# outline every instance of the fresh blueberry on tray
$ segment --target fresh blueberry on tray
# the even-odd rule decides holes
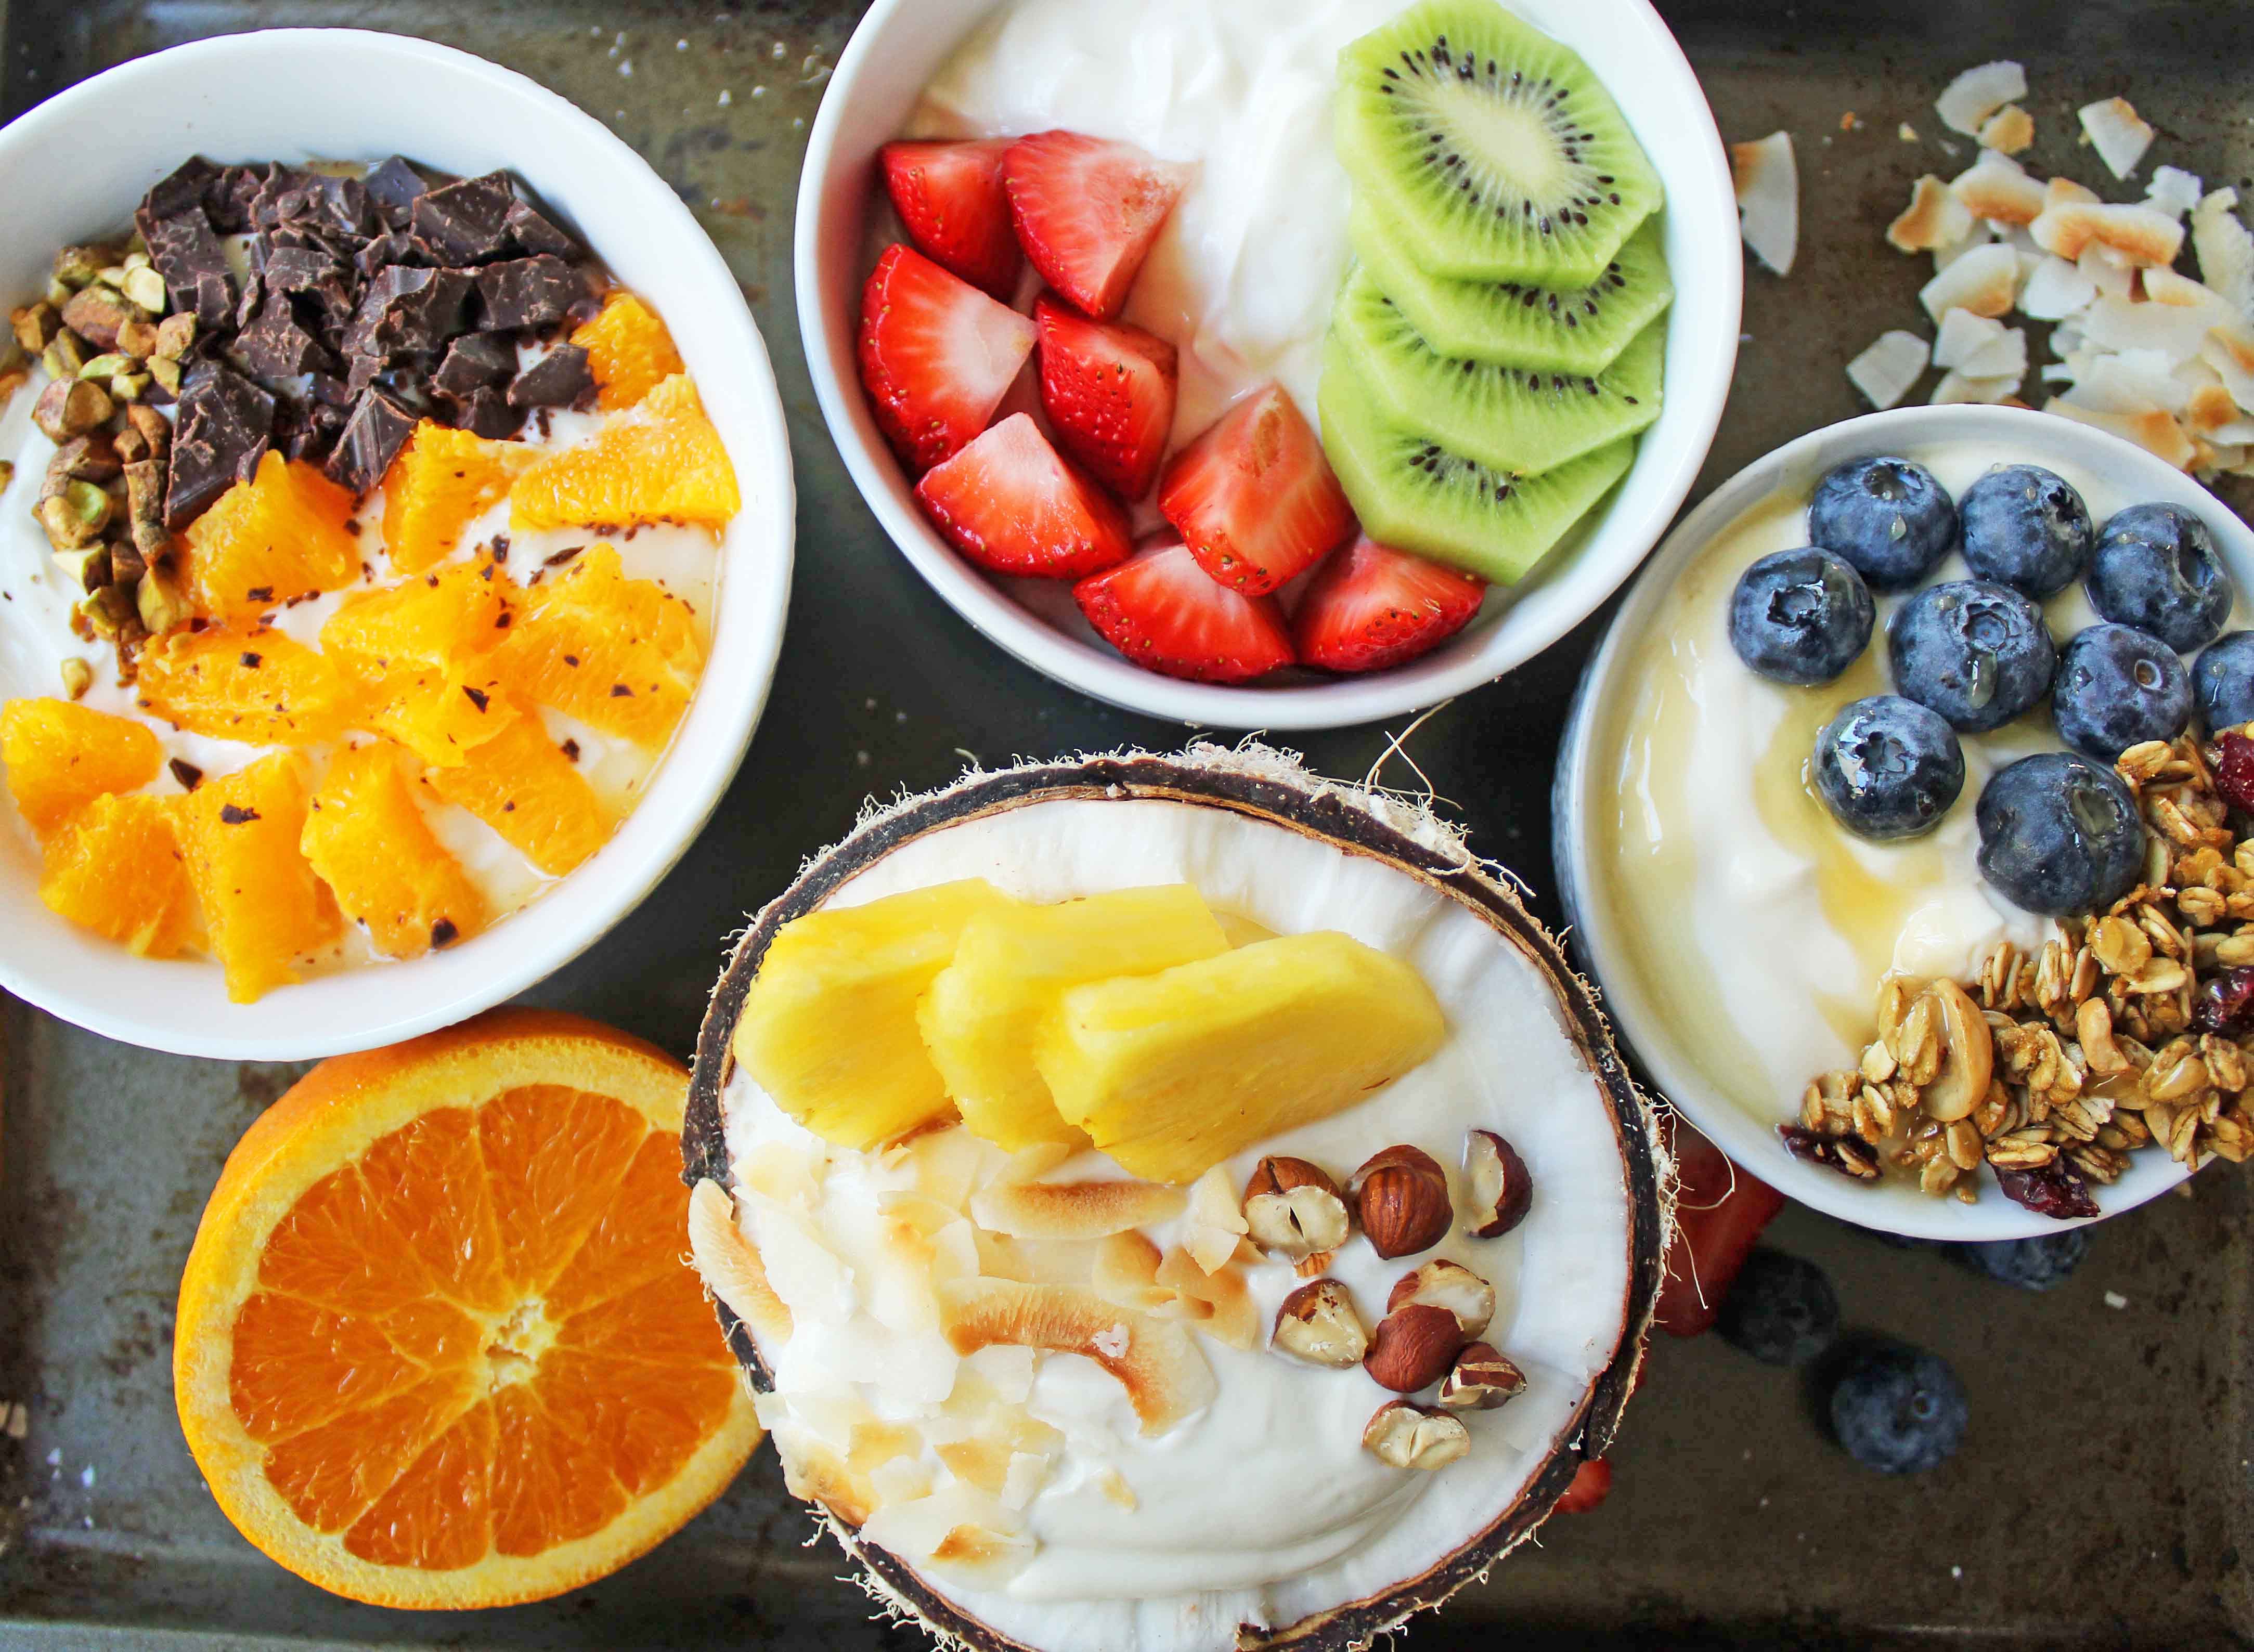
[[[2172,505],[2147,504],[2126,508],[2105,522],[2090,562],[2086,584],[2090,601],[2104,618],[2148,632],[2180,654],[2200,650],[2216,638],[2231,608],[2233,591],[2208,528],[2197,516]]]
[[[1950,1366],[1936,1354],[1907,1347],[1873,1347],[1860,1351],[1840,1369],[1830,1397],[1830,1417],[1838,1440],[1858,1462],[1886,1474],[1920,1473],[1939,1466],[1958,1449],[1969,1421],[1969,1402],[1963,1386]]]
[[[2211,734],[2254,721],[2254,631],[2236,631],[2218,638],[2200,653],[2190,674],[2203,724]]]
[[[1816,785],[1826,805],[1843,825],[1867,839],[1887,841],[1919,836],[1936,826],[1961,793],[1966,770],[1960,743],[1944,719],[1929,709],[1897,695],[1880,695],[1857,700],[1844,707],[1817,736],[1814,764]]]
[[[2090,1245],[2090,1231],[2085,1228],[2073,1228],[2048,1235],[2016,1240],[1967,1242],[1950,1248],[1953,1257],[1966,1268],[1997,1281],[2028,1291],[2043,1292],[2060,1287],[2082,1263]]]
[[[1743,662],[1762,677],[1794,685],[1810,686],[1831,682],[1848,668],[1867,646],[1876,620],[1874,601],[1863,578],[1849,563],[1824,550],[1808,548],[1774,552],[1753,563],[1740,577],[1732,598],[1728,628],[1732,647]]]
[[[2032,600],[2009,586],[1985,581],[1956,581],[1926,587],[1906,600],[1889,622],[1888,635],[1894,683],[1899,692],[1931,709],[1962,732],[1984,732],[1998,728],[2032,708],[2050,687],[2058,656],[2041,611]]]
[[[1751,1251],[1719,1307],[1715,1327],[1728,1343],[1765,1364],[1790,1367],[1805,1365],[1822,1354],[1837,1337],[1840,1309],[1836,1293],[1824,1270],[1809,1261],[1764,1247]]]
[[[1810,507],[1810,537],[1817,546],[1838,555],[1855,566],[1873,590],[1906,589],[1925,577],[1957,542],[1960,526],[1954,501],[1935,477],[1922,466],[1900,458],[1881,457],[1852,460],[1826,474],[1815,489]]]
[[[2004,583],[2038,600],[2057,593],[2082,572],[2091,549],[2093,528],[2089,509],[2077,491],[2055,473],[2034,465],[2014,465],[1993,470],[1970,486],[1960,503],[1964,556],[1970,570],[1980,578]]]
[[[2056,752],[2023,758],[1992,774],[1976,804],[1979,867],[1988,881],[2022,909],[2050,917],[2088,913],[2109,906],[2134,886],[2144,859],[2144,830],[2132,796],[2114,771],[2076,752]]]
[[[2194,704],[2190,677],[2176,654],[2152,636],[2127,626],[2107,622],[2088,627],[2071,638],[2061,651],[2052,692],[2054,718],[2060,737],[2076,750],[2110,764],[2130,746],[2146,741],[2173,739],[2188,726]]]

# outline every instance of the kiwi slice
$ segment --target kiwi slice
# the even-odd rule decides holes
[[[1333,310],[1331,333],[1354,364],[1360,379],[1396,422],[1426,431],[1448,449],[1494,470],[1517,474],[1539,473],[1648,426],[1660,410],[1665,339],[1663,321],[1647,325],[1600,376],[1570,374],[1452,359],[1434,352],[1365,269],[1355,270]]]
[[[1357,190],[1380,200],[1408,234],[1420,262],[1432,273],[1463,279],[1525,282],[1561,289],[1593,285],[1636,227],[1662,204],[1659,179],[1609,95],[1578,54],[1487,0],[1425,0],[1341,51],[1334,107],[1335,147]]]
[[[1602,374],[1631,340],[1668,308],[1673,295],[1656,217],[1647,220],[1626,242],[1594,284],[1562,290],[1513,282],[1466,282],[1430,275],[1410,254],[1407,235],[1369,196],[1362,196],[1352,207],[1348,226],[1356,255],[1385,294],[1392,298],[1424,340],[1444,356],[1581,375]]]
[[[1636,443],[1624,437],[1539,476],[1502,473],[1448,450],[1427,436],[1394,420],[1360,379],[1335,336],[1327,341],[1318,403],[1326,453],[1368,536],[1385,544],[1463,568],[1498,584],[1513,584],[1523,578],[1629,468]]]

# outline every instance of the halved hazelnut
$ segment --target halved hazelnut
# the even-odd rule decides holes
[[[1361,1362],[1368,1348],[1370,1339],[1345,1287],[1334,1279],[1323,1278],[1298,1287],[1284,1298],[1278,1310],[1271,1341],[1277,1348],[1310,1363],[1343,1368]]]
[[[1437,1397],[1441,1406],[1455,1410],[1483,1410],[1498,1408],[1523,1390],[1528,1383],[1522,1370],[1488,1343],[1475,1341],[1463,1349],[1440,1386]]]
[[[1467,1455],[1471,1443],[1468,1429],[1460,1419],[1446,1412],[1426,1410],[1397,1399],[1381,1407],[1366,1425],[1362,1441],[1365,1449],[1391,1466],[1427,1471],[1438,1470]]]
[[[1347,1191],[1355,1205],[1361,1225],[1379,1256],[1390,1259],[1428,1249],[1446,1236],[1452,1222],[1452,1208],[1445,1171],[1430,1155],[1413,1146],[1400,1144],[1381,1150],[1355,1172]]]
[[[1389,1312],[1380,1322],[1362,1362],[1365,1370],[1380,1386],[1402,1393],[1417,1392],[1442,1380],[1466,1340],[1453,1311],[1436,1305],[1415,1303]]]
[[[1452,1261],[1435,1258],[1403,1276],[1391,1288],[1387,1305],[1389,1315],[1413,1304],[1441,1306],[1453,1314],[1463,1339],[1477,1338],[1488,1328],[1496,1307],[1494,1286],[1472,1270]]]
[[[1507,1138],[1494,1131],[1475,1129],[1467,1134],[1464,1165],[1472,1212],[1466,1228],[1474,1237],[1494,1238],[1506,1235],[1522,1222],[1531,1206],[1531,1179],[1522,1158]]]
[[[1302,1158],[1270,1156],[1259,1161],[1247,1186],[1243,1213],[1250,1238],[1270,1253],[1297,1260],[1343,1245],[1351,1229],[1351,1214],[1342,1191],[1326,1172]]]

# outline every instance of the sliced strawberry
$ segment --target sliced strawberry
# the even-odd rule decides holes
[[[1157,503],[1212,578],[1249,594],[1267,593],[1296,577],[1341,542],[1354,526],[1351,508],[1324,454],[1320,440],[1282,386],[1272,382],[1242,398],[1168,462]]]
[[[1002,179],[1002,161],[1011,139],[979,141],[890,143],[878,152],[888,196],[917,248],[951,272],[1005,304],[1013,298],[1023,261]]]
[[[1194,171],[1191,166],[1162,162],[1132,144],[1056,130],[1020,138],[1003,159],[1004,178],[1018,240],[1044,280],[1087,313],[1106,320],[1117,313],[1153,242]]]
[[[1075,584],[1073,594],[1093,627],[1123,654],[1138,664],[1169,676],[1213,682],[1241,682],[1292,662],[1293,657],[1284,616],[1273,598],[1246,596],[1220,586],[1204,575],[1185,545],[1168,539],[1139,550],[1124,564]]]
[[[1178,353],[1174,345],[1138,327],[1090,320],[1066,304],[1043,296],[1033,312],[1040,332],[1040,377],[1042,405],[1065,450],[1124,500],[1138,500],[1148,493],[1157,475],[1173,418],[1178,380]]]
[[[1020,369],[1038,335],[1034,324],[900,242],[883,253],[864,290],[858,346],[860,374],[879,424],[906,465],[919,472],[956,453],[983,430]]]
[[[1486,583],[1474,576],[1381,545],[1364,536],[1328,559],[1311,578],[1293,617],[1296,651],[1302,663],[1344,672],[1368,671],[1398,665],[1425,653],[1462,628],[1481,606]]]
[[[1556,1513],[1583,1513],[1596,1507],[1608,1495],[1613,1476],[1608,1460],[1600,1458],[1584,1461],[1578,1469],[1573,1479],[1554,1506]]]
[[[1670,1112],[1662,1114],[1679,1175],[1676,1228],[1668,1255],[1654,1323],[1670,1334],[1685,1337],[1701,1334],[1712,1326],[1723,1298],[1759,1236],[1786,1200],[1782,1194],[1732,1164],[1710,1141]]]
[[[1000,422],[922,478],[915,490],[918,500],[945,536],[971,560],[998,573],[1074,579],[1121,564],[1131,553],[1131,527],[1125,511],[1097,483],[1055,452],[1028,415],[1018,412]]]

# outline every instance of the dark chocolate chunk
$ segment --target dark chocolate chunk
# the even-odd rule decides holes
[[[521,416],[510,408],[500,390],[486,385],[475,389],[467,396],[450,400],[451,424],[488,439],[500,439],[513,435],[520,426]]]
[[[318,462],[328,458],[346,421],[344,410],[315,402],[279,400],[273,443],[288,458]]]
[[[263,291],[259,279],[254,276],[244,284],[232,318],[229,330],[238,332],[249,326],[258,315],[263,300]]]
[[[458,939],[459,934],[458,926],[451,919],[442,916],[433,922],[430,932],[430,942],[433,948],[444,948]]]
[[[168,768],[183,789],[192,792],[200,783],[204,776],[202,768],[178,758],[169,759]]]
[[[571,406],[592,392],[595,387],[586,350],[578,346],[561,345],[519,374],[508,389],[508,404],[516,408]]]
[[[222,234],[242,234],[249,228],[249,204],[257,192],[261,180],[259,168],[233,165],[224,168],[206,195],[205,203],[215,231]]]
[[[358,242],[376,233],[379,226],[369,193],[361,179],[333,174],[314,174],[304,214],[323,232]]]
[[[359,496],[365,494],[379,484],[416,425],[414,416],[381,389],[371,388],[361,394],[343,429],[326,467],[328,476]]]
[[[147,225],[188,212],[204,209],[212,192],[227,177],[222,170],[199,155],[193,156],[150,189],[136,209],[136,222],[146,239]]]
[[[170,458],[165,511],[165,526],[178,531],[214,501],[268,448],[274,423],[275,400],[268,393],[222,364],[203,363],[190,374],[179,397],[179,413]]]
[[[368,281],[358,308],[341,340],[344,350],[354,356],[407,351],[434,352],[466,328],[466,303],[472,280],[466,271],[396,266],[385,267]]]
[[[233,278],[223,273],[206,271],[198,275],[190,304],[196,317],[200,335],[222,334],[233,331],[235,306]],[[182,307],[176,298],[175,308]]]
[[[556,257],[545,255],[492,264],[478,271],[475,281],[484,311],[478,325],[482,331],[519,331],[550,327],[564,319],[572,304],[587,296],[587,283],[584,273]]]
[[[224,251],[206,213],[200,206],[162,219],[153,219],[142,227],[151,263],[164,279],[174,310],[195,309],[205,326],[220,326],[224,318],[205,318],[201,312],[201,288],[206,277],[216,276],[223,284],[228,281],[228,268]],[[226,288],[231,309],[232,284]]]
[[[254,320],[239,332],[234,348],[242,368],[256,378],[275,378],[300,374],[327,367],[332,361],[329,353],[314,336],[298,321],[286,295],[269,290]]]
[[[229,803],[222,806],[220,816],[222,824],[237,825],[255,822],[262,818],[258,811],[254,808],[246,808]]]
[[[430,380],[431,388],[442,396],[463,397],[480,387],[507,384],[516,372],[517,354],[514,346],[488,333],[469,333],[454,340]]]
[[[577,241],[529,204],[519,199],[511,204],[504,221],[512,244],[522,253],[530,256],[545,255],[569,259],[580,256],[583,250]]]
[[[305,302],[326,334],[338,334],[354,315],[359,295],[360,281],[350,265],[318,250],[296,248],[277,248],[270,253],[261,277],[269,292],[282,292]]]
[[[261,170],[259,186],[248,204],[248,219],[252,228],[271,230],[289,220],[306,215],[308,191],[319,187],[312,176],[278,163],[273,163]]]
[[[404,158],[395,154],[371,170],[363,181],[368,197],[388,229],[402,230],[408,224],[414,202],[428,191],[429,186],[416,167]]]
[[[355,266],[363,276],[372,276],[384,267],[395,264],[420,264],[430,262],[419,244],[405,232],[391,231],[372,240],[356,255]]]
[[[516,199],[507,172],[496,172],[479,178],[464,179],[429,191],[413,203],[410,219],[412,233],[451,264],[482,263],[501,256],[508,246],[508,214]]]
[[[312,398],[319,403],[343,410],[349,410],[356,399],[345,379],[326,373],[317,373],[310,375],[308,387]]]

